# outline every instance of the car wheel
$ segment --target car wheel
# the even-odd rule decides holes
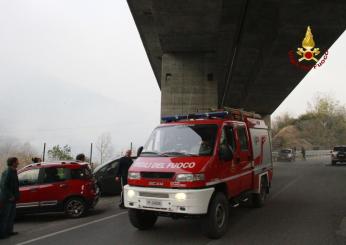
[[[202,222],[203,230],[206,236],[210,238],[215,239],[219,238],[224,235],[227,231],[229,220],[229,203],[226,197],[223,193],[219,192],[215,194],[210,203],[207,215],[204,217]]]
[[[255,193],[252,195],[252,199],[253,207],[259,208],[263,206],[267,197],[267,192],[268,186],[267,181],[266,179],[262,177],[261,182],[260,193]]]
[[[65,213],[68,217],[73,218],[78,218],[82,216],[86,213],[87,209],[87,206],[85,202],[82,198],[76,197],[71,197],[73,198],[69,198],[65,203],[64,207]]]
[[[331,164],[332,165],[336,165],[336,161],[332,161]]]
[[[152,228],[155,224],[157,220],[158,216],[153,212],[134,209],[129,209],[128,212],[129,217],[131,224],[135,227],[140,230],[146,230]]]

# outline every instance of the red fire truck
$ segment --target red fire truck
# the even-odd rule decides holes
[[[166,117],[162,118],[163,123],[154,130],[139,157],[130,168],[128,178],[128,184],[124,188],[124,197],[125,205],[129,210],[129,218],[132,225],[139,229],[148,229],[153,226],[159,216],[177,218],[182,217],[187,218],[196,217],[202,220],[203,229],[209,238],[220,238],[227,230],[229,219],[229,208],[237,206],[243,203],[247,203],[259,208],[263,205],[271,185],[273,170],[271,151],[271,140],[269,130],[264,121],[256,114],[234,109],[227,110]]]

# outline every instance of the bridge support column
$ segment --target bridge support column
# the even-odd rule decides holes
[[[269,114],[262,114],[261,116],[263,120],[264,120],[266,124],[269,128],[270,130],[271,128],[271,115]]]
[[[215,69],[214,66],[215,53],[169,53],[162,56],[161,100],[161,115],[170,115],[192,113],[200,111],[205,111],[212,108],[217,108],[218,104],[218,93]]]

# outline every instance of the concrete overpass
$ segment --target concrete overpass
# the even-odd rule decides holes
[[[236,107],[258,112],[263,115],[270,115],[305,76],[307,71],[290,64],[288,53],[292,49],[296,55],[297,48],[301,47],[308,25],[311,26],[316,46],[322,51],[318,58],[333,44],[346,28],[346,0],[340,0],[182,0],[128,0],[129,5],[162,94],[162,115],[193,112],[225,106]],[[305,65],[312,65],[311,61],[305,61]]]

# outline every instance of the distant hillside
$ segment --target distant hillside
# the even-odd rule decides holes
[[[313,145],[307,140],[302,137],[301,133],[297,128],[297,127],[293,125],[289,125],[280,130],[273,138],[273,148],[275,149],[286,148],[291,148],[295,147],[300,150],[302,146],[306,149],[312,149]]]
[[[328,97],[322,97],[316,99],[310,110],[296,118],[291,117],[288,113],[278,117],[273,123],[273,144],[274,148],[293,147],[301,148],[302,146],[307,149],[317,148],[322,149],[329,149],[336,145],[346,144],[346,107],[340,104],[332,98]]]

